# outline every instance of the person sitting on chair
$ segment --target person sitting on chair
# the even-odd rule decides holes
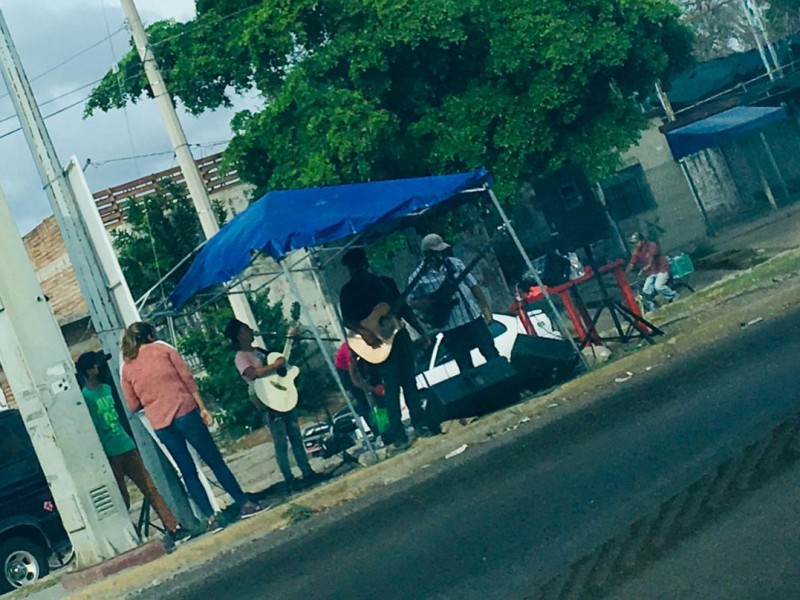
[[[461,373],[475,366],[470,353],[476,347],[487,362],[500,357],[488,326],[493,320],[492,311],[480,285],[472,274],[467,274],[450,298],[435,300],[451,302],[451,307],[441,328],[444,333],[444,344],[455,360]],[[449,279],[454,280],[466,269],[464,263],[450,254],[451,245],[446,243],[439,234],[425,235],[420,246],[425,259],[410,276],[409,281],[413,280],[422,268],[431,265],[429,271],[419,281],[409,295],[411,307],[436,308],[430,305],[435,294]]]
[[[634,246],[631,258],[625,272],[629,273],[635,268],[639,268],[639,273],[646,276],[642,291],[647,311],[655,310],[656,306],[654,299],[656,294],[661,295],[669,304],[680,296],[667,285],[670,278],[669,264],[666,258],[662,253],[659,244],[654,241],[649,241],[643,233],[637,232],[631,236],[630,241]]]

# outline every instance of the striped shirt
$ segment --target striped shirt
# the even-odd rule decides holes
[[[474,294],[471,289],[477,285],[477,281],[472,274],[468,274],[461,282],[455,295],[457,302],[453,307],[449,317],[442,330],[448,331],[469,323],[481,317],[482,311]],[[409,294],[411,300],[420,300],[434,292],[442,285],[449,274],[451,280],[457,278],[465,269],[464,263],[456,257],[447,257],[439,267],[431,268],[420,280]],[[409,283],[413,280],[423,265],[421,264],[414,271],[409,278]]]

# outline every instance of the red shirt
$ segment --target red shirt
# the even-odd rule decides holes
[[[339,348],[335,356],[334,364],[337,369],[348,372],[353,360],[352,352],[346,341]]]
[[[642,268],[645,275],[651,275],[669,272],[669,264],[667,260],[661,253],[660,247],[657,243],[650,241],[644,241],[637,245],[631,257],[629,264],[632,268]]]
[[[153,342],[141,346],[137,358],[124,362],[121,372],[121,382],[126,402],[131,411],[135,412],[143,408],[154,429],[163,429],[171,425],[174,419],[186,415],[198,407],[193,394],[199,390],[188,366],[175,348],[163,342]]]

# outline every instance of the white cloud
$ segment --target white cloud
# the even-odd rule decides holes
[[[105,37],[108,30],[116,31],[125,23],[118,0],[62,0],[55,2],[40,0],[4,0],[2,8],[28,76],[34,78]],[[155,104],[145,99],[125,111],[119,110],[82,119],[82,104],[46,120],[62,164],[74,154],[83,162],[89,159],[98,164],[110,159],[168,151],[171,147]],[[18,132],[7,137],[0,137],[0,184],[5,190],[20,230],[27,232],[52,212],[22,134]],[[128,34],[124,31],[56,70],[34,81],[33,88],[40,105],[60,96],[65,96],[42,106],[42,112],[47,115],[85,97],[92,88],[88,87],[68,95],[64,94],[102,77],[113,62],[112,56],[119,56],[128,49]],[[174,159],[167,155],[112,163],[88,169],[86,174],[92,189],[96,191],[175,166]],[[195,118],[182,113],[181,118],[190,143],[206,143],[228,139],[230,135],[229,121],[234,111],[218,110]],[[151,22],[163,18],[186,20],[194,15],[194,2],[190,0],[136,0],[144,21]],[[10,98],[0,98],[0,136],[18,127]],[[207,155],[223,147],[200,149],[195,155]],[[257,99],[251,98],[241,105],[257,105]],[[0,82],[0,97],[5,92]]]

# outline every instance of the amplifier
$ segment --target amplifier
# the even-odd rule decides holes
[[[491,412],[519,401],[520,397],[520,390],[517,373],[513,366],[504,358],[498,358],[421,391],[427,399],[425,413],[429,425],[434,429],[443,421],[477,416]]]

